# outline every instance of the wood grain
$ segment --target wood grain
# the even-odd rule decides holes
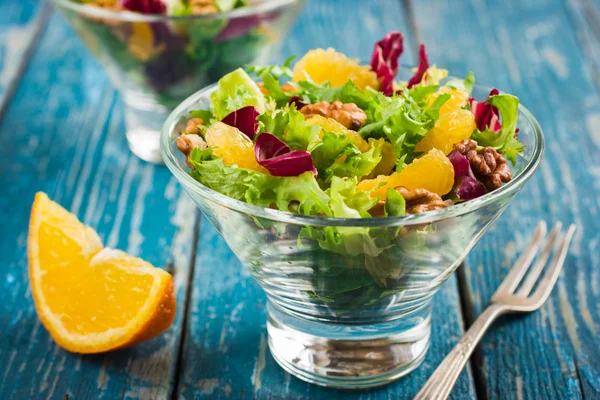
[[[592,79],[593,64],[584,55],[584,47],[578,40],[582,31],[574,21],[571,3],[556,1],[501,2],[481,1],[448,2],[428,0],[414,3],[419,36],[430,45],[430,59],[460,74],[472,69],[480,82],[491,82],[500,89],[517,95],[539,120],[545,132],[547,151],[542,166],[501,218],[470,254],[465,272],[466,290],[464,294],[474,316],[481,312],[540,219],[578,224],[578,230],[562,276],[550,300],[541,311],[521,318],[511,318],[492,328],[481,345],[477,365],[478,384],[485,398],[597,398],[600,394],[600,353],[598,347],[600,284],[598,246],[600,223],[598,219],[598,172],[600,137],[597,129],[600,107],[598,93]]]
[[[456,280],[454,275],[436,297],[434,303],[432,345],[425,361],[417,371],[391,385],[368,391],[352,392],[321,388],[301,381],[284,372],[276,363],[268,351],[265,326],[266,316],[264,294],[246,269],[242,266],[206,219],[202,218],[187,329],[185,335],[179,396],[183,398],[285,399],[302,398],[350,398],[365,399],[410,398],[416,394],[429,375],[462,334],[462,320]],[[301,55],[315,47],[333,47],[353,57],[368,60],[375,42],[391,30],[400,30],[406,34],[406,51],[402,58],[403,63],[414,63],[415,53],[406,13],[398,1],[367,2],[358,0],[344,1],[325,0],[311,2],[301,15],[297,24],[286,41],[280,60],[291,54]],[[463,374],[453,395],[457,400],[475,396],[471,377],[469,370]]]
[[[35,398],[63,398],[66,394],[75,399],[108,398],[166,398],[171,394],[181,334],[184,298],[189,280],[189,269],[194,239],[194,224],[197,214],[195,207],[166,169],[142,162],[130,153],[127,147],[120,101],[98,65],[93,61],[74,34],[59,17],[53,16],[0,128],[0,185],[5,191],[0,200],[0,224],[2,228],[0,280],[3,289],[0,293],[0,331],[1,399]],[[27,281],[27,263],[25,251],[29,208],[37,190],[43,190],[97,230],[106,245],[126,250],[160,267],[169,267],[175,278],[178,303],[178,316],[172,328],[158,338],[131,349],[93,356],[71,354],[57,347],[37,319]]]
[[[0,46],[0,116],[2,115],[18,83],[23,70],[29,59],[32,50],[35,46],[39,32],[43,29],[49,14],[47,3],[36,0],[24,0],[20,1],[0,0]]]

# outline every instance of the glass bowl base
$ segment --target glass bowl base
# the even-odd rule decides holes
[[[160,152],[160,130],[168,114],[167,108],[155,102],[154,99],[132,91],[123,93],[125,105],[126,136],[130,150],[138,157],[145,161],[157,164],[164,164]]]
[[[296,318],[285,314],[270,305],[267,324],[269,349],[274,358],[283,369],[302,380],[322,386],[347,389],[360,389],[387,384],[411,372],[421,364],[429,347],[430,331],[430,307],[425,309],[405,318],[369,326],[351,325],[344,326],[310,322],[309,325],[320,325],[319,334],[325,333],[325,336],[318,336],[298,330],[286,323]]]
[[[158,131],[150,130],[142,128],[136,128],[138,129],[128,130],[126,134],[130,150],[138,157],[143,160],[155,164],[163,164],[163,163],[160,153],[160,149],[158,139]]]

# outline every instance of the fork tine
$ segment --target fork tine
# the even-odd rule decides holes
[[[529,294],[537,281],[552,252],[555,245],[558,240],[558,236],[562,227],[562,222],[557,222],[554,227],[548,238],[540,256],[531,269],[527,271],[526,277],[524,282],[516,293],[516,295],[525,297]]]
[[[543,277],[534,293],[530,298],[538,306],[544,303],[548,297],[558,278],[567,255],[568,249],[577,226],[572,223],[562,239],[562,243],[558,244],[555,254],[547,271]]]
[[[512,293],[520,281],[525,272],[531,263],[541,245],[541,242],[545,236],[547,228],[544,221],[540,221],[532,239],[525,250],[517,260],[509,272],[492,297],[492,302],[497,295],[508,294],[512,294]]]

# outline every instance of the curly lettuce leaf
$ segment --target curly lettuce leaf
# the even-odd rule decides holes
[[[289,124],[289,116],[288,109],[277,109],[272,111],[268,111],[260,115],[257,119],[259,123],[259,134],[267,132],[272,134],[281,139],[282,139]]]
[[[270,75],[272,77],[277,80],[282,77],[292,78],[293,74],[291,67],[292,62],[297,56],[291,56],[286,59],[282,65],[256,66],[258,65],[246,65],[245,68],[249,74],[254,74],[259,77],[262,77],[266,75]]]
[[[424,137],[436,121],[430,114],[409,95],[409,91],[405,91],[400,95],[389,97],[379,95],[372,100],[371,107],[367,112],[368,121],[374,121],[364,126],[358,133],[363,137],[372,137],[379,138],[384,137],[393,145],[396,158],[397,171],[399,171],[415,157],[414,146]]]
[[[418,103],[424,101],[430,96],[437,91],[439,85],[417,85],[407,90],[410,97]]]
[[[374,138],[369,139],[370,149],[366,152],[362,153],[353,143],[349,144],[344,150],[345,159],[335,162],[325,170],[325,179],[326,181],[333,177],[355,177],[360,178],[368,174],[378,165],[382,158],[382,149],[384,141],[383,139],[376,140]]]
[[[359,191],[356,190],[357,178],[343,178],[333,177],[330,188],[327,192],[331,199],[330,204],[334,217],[341,218],[370,218],[368,211],[378,202],[379,198],[372,198],[369,192]],[[369,237],[369,228],[351,227],[337,227],[337,235],[333,235],[335,247],[338,252],[343,249],[344,253],[354,256],[361,254],[365,254],[374,257],[378,255],[384,250],[377,247],[373,238]]]
[[[340,135],[334,132],[323,130],[323,135],[320,141],[312,143],[308,149],[311,153],[315,166],[318,170],[323,170],[329,167],[344,154],[347,147],[353,145],[350,137],[346,135]]]
[[[188,159],[194,168],[190,173],[192,177],[204,185],[222,194],[257,206],[266,207],[276,206],[278,210],[289,211],[291,205],[297,206],[297,212],[307,215],[322,215],[331,216],[332,212],[329,206],[329,196],[321,189],[316,181],[312,172],[308,172],[292,177],[284,177],[272,176],[251,170],[225,165],[222,159],[214,157],[211,149],[202,150],[195,149]]]
[[[311,144],[320,140],[319,135],[321,128],[319,125],[310,125],[306,123],[305,116],[296,109],[295,105],[290,105],[288,112],[288,118],[289,118],[287,130],[284,136],[285,142],[294,150],[300,150],[304,151],[308,149]]]
[[[515,135],[518,115],[518,109],[519,101],[517,97],[507,94],[501,94],[490,97],[487,101],[487,104],[497,107],[500,113],[502,120],[502,126],[499,132],[495,132],[488,128],[485,131],[475,130],[471,138],[477,142],[479,146],[490,146],[494,148],[514,164],[516,163],[516,156],[523,151],[524,145],[520,143]]]
[[[240,68],[224,76],[219,80],[217,89],[211,94],[210,99],[211,107],[215,118],[221,120],[232,112],[246,106],[254,106],[260,114],[264,113],[266,109],[266,100],[258,86],[243,69]]]
[[[190,110],[190,115],[194,118],[200,118],[206,123],[204,124],[209,124],[212,119],[213,119],[213,115],[211,111],[209,110],[192,110],[191,112]]]
[[[320,84],[314,83],[309,77],[307,79],[296,83],[302,91],[293,94],[299,97],[304,104],[313,104],[323,101],[332,102],[338,100],[344,103],[354,103],[363,110],[369,107],[371,99],[377,95],[376,91],[367,89],[362,91],[351,81],[346,82],[343,86],[333,87],[327,81]]]
[[[333,177],[330,188],[326,191],[331,199],[330,203],[333,214],[333,216],[343,218],[370,218],[368,211],[380,200],[377,198],[371,198],[369,191],[357,191],[356,187],[358,180],[355,178],[345,178]]]
[[[262,80],[263,86],[269,93],[264,96],[274,101],[277,108],[283,107],[289,103],[295,93],[286,92],[281,89],[280,82],[281,77],[290,78],[294,75],[290,67],[295,56],[289,56],[282,65],[259,66],[251,65],[247,65],[245,68],[249,74],[254,74]]]

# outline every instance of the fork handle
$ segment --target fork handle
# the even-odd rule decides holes
[[[494,304],[486,309],[476,320],[468,330],[464,336],[442,362],[428,380],[413,400],[443,400],[448,397],[455,383],[475,348],[489,327],[496,318],[508,310],[503,306]]]

